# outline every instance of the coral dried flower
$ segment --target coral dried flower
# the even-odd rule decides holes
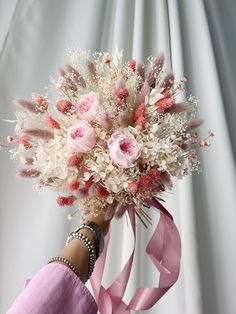
[[[116,97],[117,95],[118,99],[125,100],[129,95],[129,93],[127,89],[125,88],[119,88],[116,92]]]
[[[159,179],[160,177],[160,173],[157,169],[153,168],[148,172],[148,174],[149,176],[154,179]]]
[[[60,124],[54,119],[50,116],[47,116],[46,120],[49,126],[53,129],[60,129]]]
[[[62,196],[58,196],[57,201],[58,205],[61,206],[69,206],[73,205],[74,202],[76,198],[73,196],[64,197]]]
[[[39,97],[38,95],[35,99],[35,101],[38,106],[37,106],[40,110],[41,111],[46,111],[48,108],[48,104],[45,98],[44,97],[39,95]]]
[[[57,110],[63,114],[67,115],[68,114],[72,113],[73,109],[73,105],[70,101],[66,100],[58,100],[56,104]]]
[[[91,176],[88,181],[85,182],[85,188],[89,189],[92,185],[93,183],[93,177]]]
[[[137,192],[138,188],[138,184],[135,182],[130,182],[128,185],[129,192],[130,191],[134,193]]]
[[[68,185],[68,189],[72,191],[77,190],[79,188],[80,184],[80,182],[78,181],[71,181],[73,182],[69,182]]]
[[[168,98],[164,98],[160,100],[155,103],[156,108],[160,110],[164,110],[168,109],[174,105],[175,103],[175,99],[170,97]]]
[[[32,145],[27,141],[22,138],[19,139],[18,140],[17,138],[16,143],[22,146],[26,149],[28,149],[32,148]]]
[[[97,193],[96,195],[98,199],[105,199],[109,196],[109,192],[102,186],[99,186],[97,189]]]
[[[73,167],[80,167],[81,165],[81,163],[82,159],[80,155],[76,154],[71,156],[70,156],[68,160],[68,166]]]
[[[134,118],[135,124],[140,126],[142,130],[145,128],[146,118],[146,107],[144,103],[141,104],[137,106],[139,107],[136,108]]]
[[[149,188],[151,183],[151,179],[148,175],[144,175],[140,177],[139,182],[139,186],[143,188]]]

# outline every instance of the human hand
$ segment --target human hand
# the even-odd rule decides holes
[[[117,201],[114,201],[113,204],[109,205],[103,210],[98,211],[98,213],[95,217],[93,214],[90,214],[86,215],[86,219],[87,221],[91,221],[97,224],[101,229],[104,235],[105,236],[109,229],[110,222],[112,219],[116,210],[118,203]]]

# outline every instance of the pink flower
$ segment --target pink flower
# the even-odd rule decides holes
[[[81,96],[77,103],[77,111],[80,119],[85,120],[89,122],[92,122],[96,117],[102,106],[99,99],[99,95],[97,93],[91,92],[87,94]]]
[[[95,146],[96,142],[96,134],[93,128],[87,121],[83,120],[82,120],[77,123],[68,129],[67,136],[67,142],[71,150],[72,151],[76,153],[85,153],[89,151]]]
[[[107,143],[109,148],[110,156],[113,162],[117,164],[121,167],[124,168],[128,168],[132,166],[133,166],[133,162],[139,157],[141,149],[141,147],[135,139],[133,135],[131,134],[127,135],[120,132],[120,131],[116,131],[111,137],[108,141]]]
[[[134,73],[136,65],[136,61],[133,59],[129,61],[128,64],[129,67]]]

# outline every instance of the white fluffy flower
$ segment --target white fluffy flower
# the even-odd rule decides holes
[[[76,171],[76,168],[72,168],[68,167],[67,162],[71,154],[67,146],[66,138],[63,133],[57,132],[59,133],[55,133],[54,138],[47,141],[38,140],[39,145],[37,145],[35,152],[35,159],[34,164],[37,168],[42,174],[42,176],[49,178],[50,177],[56,177],[63,180],[70,176],[75,175]]]

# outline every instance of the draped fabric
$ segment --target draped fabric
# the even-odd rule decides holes
[[[234,1],[206,0],[189,1],[185,0],[50,0],[0,0],[0,119],[14,119],[15,108],[12,104],[12,97],[30,98],[32,92],[45,92],[44,86],[49,85],[49,74],[56,77],[57,67],[67,62],[65,47],[78,47],[92,52],[100,50],[113,52],[116,44],[123,49],[125,59],[145,60],[150,54],[155,55],[160,51],[164,51],[167,69],[172,69],[177,77],[184,75],[188,78],[187,87],[189,92],[197,97],[199,116],[207,121],[200,131],[201,137],[210,129],[217,135],[212,141],[212,146],[203,151],[199,150],[202,171],[175,183],[173,193],[165,194],[166,206],[171,213],[180,232],[182,243],[181,272],[177,282],[154,307],[146,312],[152,314],[232,314],[236,313],[235,285],[236,275],[234,268],[236,264],[236,195],[235,156],[236,144],[235,139],[236,97],[234,92],[236,80],[234,59],[236,47],[233,36],[236,26],[234,16],[236,6]],[[65,219],[71,209],[59,208],[55,202],[56,194],[51,191],[34,192],[31,187],[33,182],[14,178],[17,165],[10,160],[7,151],[2,149],[0,153],[0,243],[1,250],[0,269],[0,313],[4,313],[23,288],[24,280],[33,276],[48,259],[56,254],[64,245],[67,236],[79,221],[78,215],[72,222]],[[159,219],[159,213],[153,210],[149,211],[154,223],[146,230],[141,224],[137,224],[137,245],[132,273],[125,295],[125,302],[129,301],[135,289],[142,286],[157,286],[159,275],[145,253],[145,248]],[[111,240],[105,268],[104,285],[108,286],[120,271],[132,249],[133,239],[125,218],[112,222]],[[13,134],[13,125],[0,120],[1,142],[8,135]]]

